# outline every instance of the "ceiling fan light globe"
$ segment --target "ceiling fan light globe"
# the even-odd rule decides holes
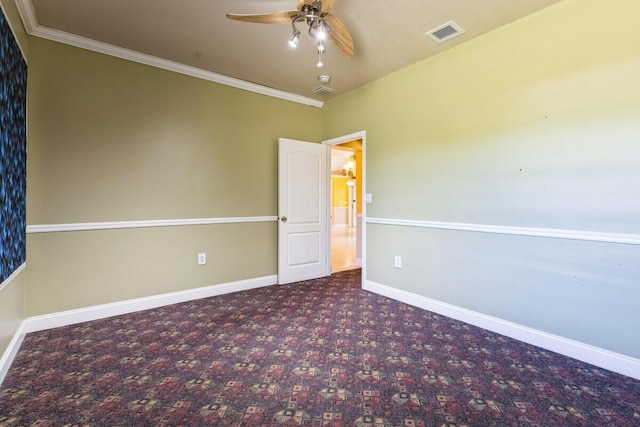
[[[295,32],[291,38],[289,40],[289,46],[293,48],[296,48],[299,42],[300,34],[299,30],[298,32]]]
[[[313,38],[319,41],[327,40],[328,34],[328,26],[322,17],[318,17],[308,21],[309,29],[309,35]]]

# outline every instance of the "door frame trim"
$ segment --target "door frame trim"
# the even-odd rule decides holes
[[[327,150],[330,150],[330,146],[341,144],[357,140],[362,140],[362,187],[361,194],[357,195],[362,199],[362,252],[361,256],[362,264],[361,268],[362,274],[362,285],[364,285],[366,278],[366,222],[367,214],[366,216],[367,205],[365,196],[366,194],[366,130],[360,131],[326,140],[321,143],[327,146]],[[327,254],[329,262],[327,268],[327,276],[331,275],[331,221],[327,221],[328,243]],[[330,183],[331,181],[331,157],[329,154],[327,157],[327,192],[331,191]],[[330,219],[331,211],[330,192],[327,196],[326,216]]]

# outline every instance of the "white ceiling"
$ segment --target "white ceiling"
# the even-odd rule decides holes
[[[334,45],[328,43],[323,68],[316,68],[317,57],[316,50],[310,38],[304,33],[298,49],[291,49],[288,44],[292,29],[289,24],[253,24],[228,20],[225,13],[268,13],[296,8],[297,0],[16,0],[28,33],[34,35],[96,50],[223,82],[228,76],[233,85],[260,92],[262,87],[292,95],[321,107],[322,102],[452,47],[560,1],[554,0],[337,0],[332,12],[348,27],[354,40],[355,52],[352,59],[345,59]],[[453,20],[466,32],[441,44],[424,35],[427,31]],[[319,74],[329,74],[333,79],[326,85],[336,91],[329,95],[316,95],[311,90],[322,85],[317,78]]]

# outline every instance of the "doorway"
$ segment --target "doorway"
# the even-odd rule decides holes
[[[330,221],[330,261],[332,273],[349,270],[362,267],[363,217],[364,150],[363,145],[364,133],[344,137],[324,143],[330,145],[330,169],[331,173],[329,201]]]
[[[358,148],[351,150],[357,157],[351,195],[352,211],[347,217],[352,219],[351,233],[355,231],[355,261],[348,261],[348,266],[336,266],[336,270],[362,267],[361,280],[363,287],[366,282],[366,206],[364,199],[369,204],[371,196],[366,193],[366,130],[324,141],[322,145],[280,138],[278,157],[278,283],[281,284],[332,275],[331,254],[332,240],[338,242],[337,249],[340,244],[340,238],[331,239],[331,162],[330,156],[331,146],[337,145],[358,144]],[[353,237],[347,234],[345,240],[347,248],[353,248]],[[304,161],[291,161],[293,154],[304,156]],[[347,252],[353,260],[353,249]],[[294,250],[289,243],[298,245]],[[299,226],[308,227],[299,230]],[[314,272],[307,272],[309,268]]]

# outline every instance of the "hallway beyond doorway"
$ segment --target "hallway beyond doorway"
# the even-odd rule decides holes
[[[335,273],[337,272],[359,268],[356,264],[356,227],[340,226],[334,227],[331,228],[331,258],[332,272]]]

